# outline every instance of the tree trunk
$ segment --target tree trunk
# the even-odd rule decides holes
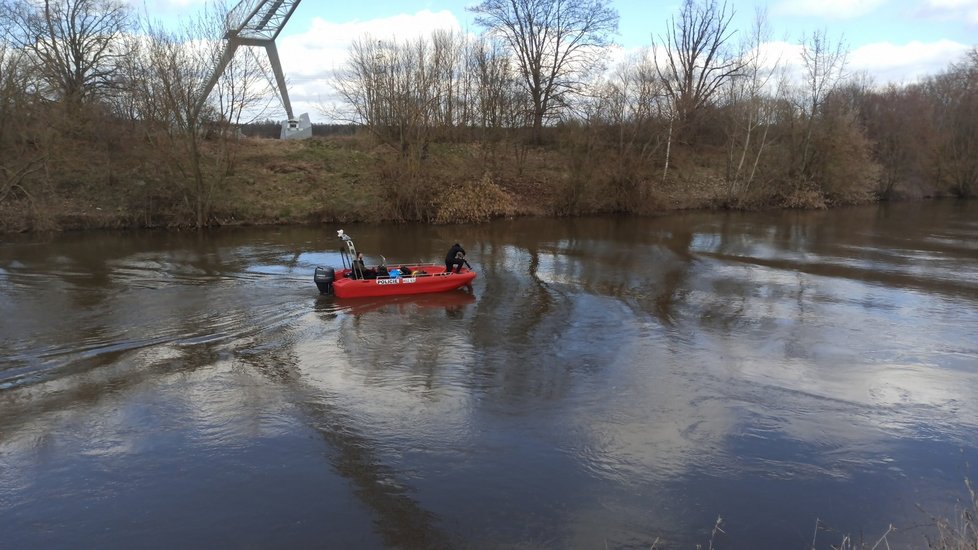
[[[665,182],[667,175],[669,166],[671,147],[672,136],[673,130],[673,121],[671,118],[668,132],[667,145],[665,156],[665,161],[663,175],[663,182]]]

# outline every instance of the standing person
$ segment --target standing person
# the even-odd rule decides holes
[[[452,272],[454,267],[455,273],[459,273],[461,268],[465,262],[465,250],[457,243],[455,243],[448,252],[446,256],[446,272]]]

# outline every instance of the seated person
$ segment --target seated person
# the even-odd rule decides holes
[[[393,279],[393,278],[397,278],[401,277],[401,270],[396,267],[394,268],[389,270],[389,277]]]
[[[351,267],[351,277],[355,279],[374,279],[377,275],[376,270],[366,268],[362,253],[358,253],[357,259],[353,260]]]

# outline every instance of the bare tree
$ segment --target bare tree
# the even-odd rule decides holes
[[[471,47],[468,63],[471,68],[469,72],[476,74],[475,108],[478,125],[485,129],[498,129],[523,125],[526,121],[520,118],[514,107],[519,94],[509,57],[503,52],[498,42],[488,38],[482,37]]]
[[[72,106],[81,105],[87,98],[100,96],[114,86],[113,73],[118,62],[126,55],[124,33],[132,28],[132,18],[128,4],[119,0],[12,0],[3,4],[3,19],[11,25],[12,36],[16,44],[32,56],[45,90],[49,95]]]
[[[665,36],[660,36],[658,42],[654,47],[658,73],[673,104],[676,121],[683,125],[700,109],[709,103],[723,84],[741,72],[745,62],[728,48],[727,44],[735,32],[729,26],[735,12],[724,2],[718,5],[715,0],[684,0],[678,18],[672,17]]]
[[[140,36],[132,35],[124,39],[127,43],[124,47],[128,54],[116,64],[113,76],[113,92],[107,98],[107,102],[114,115],[120,119],[135,124],[141,117],[140,95],[141,81],[144,77],[144,68],[145,45]]]
[[[377,115],[378,90],[376,82],[380,79],[380,51],[375,40],[368,35],[353,40],[348,48],[347,60],[344,66],[336,71],[333,86],[337,94],[342,101],[342,105],[332,105],[322,104],[319,108],[323,115],[342,120],[354,124],[361,124],[369,126],[375,122]]]
[[[875,156],[881,165],[881,170],[877,195],[883,200],[896,197],[901,190],[912,192],[932,183],[931,179],[932,169],[935,164],[933,154],[936,149],[935,106],[927,95],[923,85],[917,84],[902,88],[891,84],[885,88],[869,95],[859,109],[869,138],[873,141]]]
[[[431,71],[433,78],[432,85],[435,89],[436,97],[434,119],[443,127],[451,129],[464,123],[467,117],[467,103],[464,96],[465,89],[464,84],[465,77],[462,62],[465,55],[466,43],[464,35],[454,31],[434,30],[431,36]]]
[[[501,58],[494,58],[478,43],[471,43],[458,33],[438,30],[427,36],[407,43],[394,40],[377,40],[367,35],[352,42],[346,63],[334,81],[335,90],[344,103],[345,111],[332,112],[324,106],[323,113],[357,124],[362,124],[381,141],[400,151],[405,158],[423,159],[429,141],[444,138],[456,128],[480,124],[481,120],[476,111],[484,106],[495,109],[500,91],[490,87],[498,85],[499,75],[494,73]],[[486,63],[480,67],[480,54]]]
[[[30,136],[24,135],[29,125],[24,123],[29,113],[30,95],[28,91],[27,67],[23,55],[11,47],[6,35],[0,35],[0,205],[14,197],[26,198],[33,206],[33,198],[27,182],[33,174],[43,167],[44,154],[26,146]],[[0,229],[5,225],[0,220]]]
[[[531,102],[532,119],[535,139],[539,141],[544,121],[569,100],[569,94],[580,93],[582,86],[582,76],[600,66],[602,49],[611,44],[611,36],[618,28],[618,12],[610,6],[610,0],[483,0],[469,10],[477,15],[476,22],[504,40],[512,51]]]
[[[936,106],[936,124],[938,132],[937,163],[937,181],[956,196],[969,197],[978,193],[978,47],[971,50],[961,62],[955,63],[944,73],[932,79],[926,86]]]
[[[607,130],[603,142],[613,146],[615,164],[609,175],[618,195],[618,207],[624,209],[632,207],[646,198],[651,189],[646,185],[652,181],[643,173],[655,155],[659,155],[666,144],[666,127],[662,124],[666,119],[667,99],[648,50],[636,53],[621,63],[599,84],[595,86],[594,114],[588,122],[588,126],[597,127],[606,126]]]
[[[833,45],[825,30],[821,30],[802,38],[802,59],[804,63],[806,89],[800,106],[807,120],[800,165],[801,173],[807,173],[811,163],[813,133],[815,129],[818,112],[829,94],[843,78],[848,55],[848,51],[843,39]]]
[[[161,166],[160,176],[173,182],[180,192],[197,228],[205,227],[210,221],[216,191],[231,172],[238,139],[230,122],[256,101],[255,94],[262,94],[263,87],[249,85],[247,81],[257,78],[254,71],[248,72],[245,83],[233,81],[238,72],[225,70],[218,84],[218,102],[199,108],[206,84],[214,71],[221,52],[221,38],[226,32],[225,6],[213,3],[199,16],[190,20],[179,32],[173,33],[151,27],[140,81],[141,89],[139,103],[143,119],[150,128],[147,134],[167,161]]]
[[[731,195],[742,195],[748,191],[755,176],[760,159],[766,148],[772,123],[771,109],[775,102],[770,100],[771,95],[781,97],[784,91],[783,80],[774,85],[774,78],[779,71],[781,58],[771,58],[764,50],[764,44],[770,40],[771,34],[765,10],[760,8],[755,13],[755,19],[750,33],[741,44],[743,67],[741,73],[729,81],[729,107],[733,113],[727,178]]]
[[[0,156],[4,150],[4,145],[7,141],[9,134],[14,128],[13,123],[23,114],[27,97],[26,67],[24,61],[24,57],[10,44],[6,31],[0,31]]]
[[[336,89],[351,111],[345,115],[351,122],[362,123],[380,140],[408,156],[412,148],[419,151],[434,122],[437,104],[440,98],[435,79],[435,69],[428,64],[432,48],[430,42],[422,38],[412,43],[402,44],[392,40],[375,40],[368,35],[351,43],[347,64],[335,82]]]

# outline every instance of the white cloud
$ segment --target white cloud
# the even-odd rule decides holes
[[[941,40],[936,42],[926,42],[914,41],[904,44],[896,44],[888,42],[871,43],[850,50],[847,57],[846,74],[865,73],[870,75],[877,85],[911,83],[944,70],[953,62],[959,61],[969,49],[968,45],[949,40]],[[761,46],[764,57],[770,60],[780,59],[781,66],[787,71],[790,80],[799,83],[803,80],[804,64],[801,56],[803,47],[797,43],[781,42],[767,42]]]
[[[945,9],[978,8],[978,1],[974,0],[929,0],[926,5],[940,9]]]
[[[925,17],[944,20],[954,20],[964,22],[969,25],[978,26],[978,0],[927,0],[924,4],[918,11],[919,15]]]
[[[960,60],[970,46],[950,40],[941,40],[927,43],[915,41],[904,44],[895,44],[887,42],[868,44],[855,49],[850,53],[850,71],[865,71],[872,75],[878,83],[905,83],[917,81],[926,76],[935,74],[947,68],[950,63]]]
[[[884,0],[783,0],[775,5],[773,11],[775,15],[806,16],[822,17],[832,19],[850,19],[869,14],[886,1]],[[955,0],[942,0],[946,2]]]

